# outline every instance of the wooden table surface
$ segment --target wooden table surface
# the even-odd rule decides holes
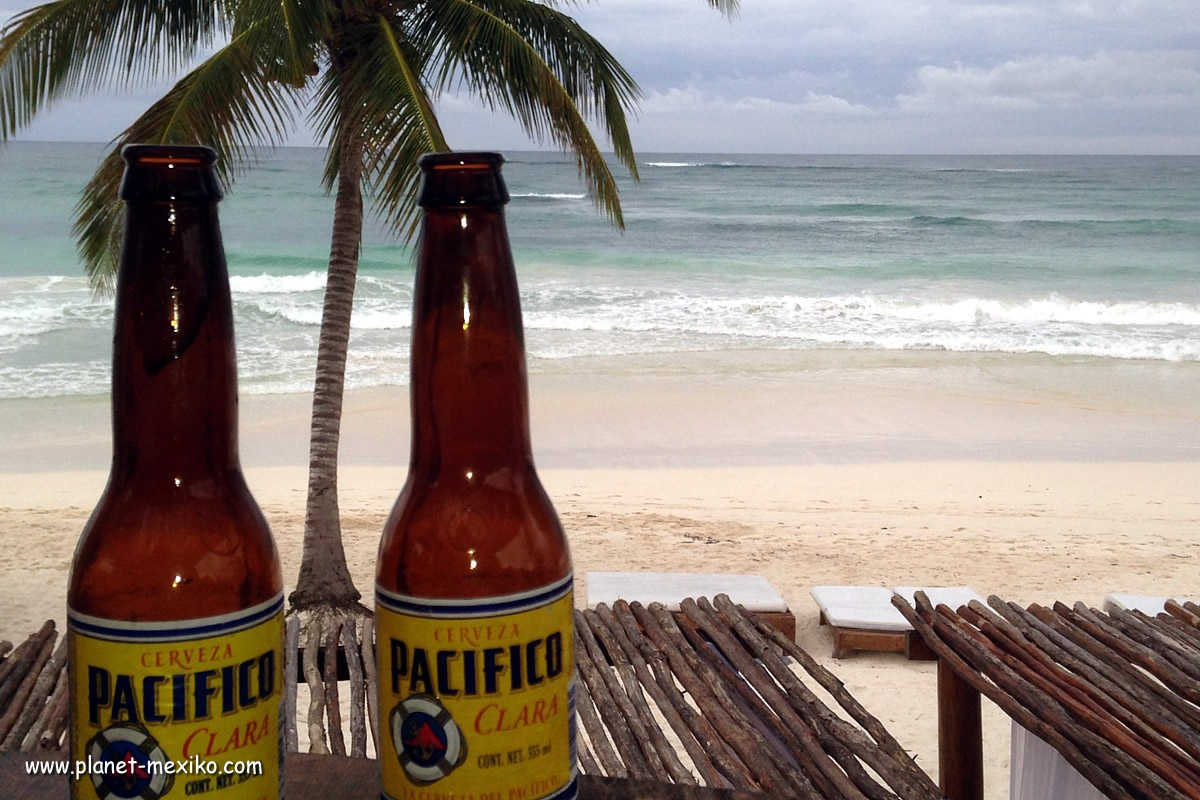
[[[379,785],[377,761],[368,759],[291,753],[288,758],[285,773],[287,799],[292,800],[379,800]],[[761,800],[765,795],[750,792],[607,778],[584,775],[581,779],[580,799],[585,800]],[[0,796],[8,800],[60,800],[67,796],[67,782],[63,777],[28,774],[25,762],[35,760],[36,756],[20,753],[0,752]],[[57,754],[49,754],[51,760],[62,760]]]

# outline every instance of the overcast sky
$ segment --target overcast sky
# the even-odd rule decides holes
[[[725,20],[701,0],[599,0],[570,10],[634,74],[645,94],[632,129],[638,152],[941,153],[1139,153],[1200,154],[1200,0],[743,0],[740,15]],[[22,139],[103,141],[115,136],[154,96],[143,94],[63,102],[18,136]],[[523,149],[532,146],[515,125],[484,112],[468,97],[441,97],[437,106],[453,148]],[[24,0],[0,0],[0,20],[35,3]],[[312,143],[303,128],[291,143]]]

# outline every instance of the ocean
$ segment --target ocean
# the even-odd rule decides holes
[[[508,152],[504,172],[511,196],[507,219],[520,281],[531,372],[642,369],[662,357],[697,373],[713,367],[712,353],[734,356],[720,363],[754,364],[738,354],[769,353],[771,363],[835,352],[943,351],[970,354],[1041,354],[1059,360],[1122,359],[1168,364],[1200,361],[1200,157],[1038,156],[859,156],[639,154],[640,183],[618,171],[627,229],[620,233],[595,210],[568,159],[558,153]],[[0,398],[99,396],[109,392],[112,298],[94,295],[84,278],[70,232],[73,206],[102,153],[101,144],[15,143],[0,147]],[[266,157],[230,190],[219,208],[235,304],[241,392],[261,394],[311,392],[333,202],[320,186],[322,151],[288,147]],[[413,273],[411,248],[372,219],[365,234],[348,367],[349,388],[406,384]]]

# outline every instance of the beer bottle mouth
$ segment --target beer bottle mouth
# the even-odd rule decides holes
[[[423,171],[478,170],[499,169],[505,161],[503,155],[497,152],[482,151],[474,152],[457,152],[430,153],[421,156],[418,162]]]
[[[129,144],[122,148],[121,155],[127,164],[160,164],[197,167],[216,164],[216,152],[208,146],[178,145]]]
[[[426,154],[417,161],[422,173],[422,183],[418,202],[421,207],[427,208],[500,207],[508,202],[509,196],[500,170],[505,158],[498,152],[447,152]]]
[[[215,173],[216,152],[206,146],[184,145],[129,144],[122,148],[121,154],[126,164],[119,197],[128,202],[166,200],[200,202],[214,202],[220,200],[223,194]]]

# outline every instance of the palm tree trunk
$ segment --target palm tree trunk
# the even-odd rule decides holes
[[[337,484],[337,464],[351,313],[359,260],[363,218],[361,179],[363,149],[360,137],[351,132],[341,140],[331,251],[319,338],[311,428],[309,476],[302,558],[296,589],[288,597],[293,608],[318,606],[352,607],[361,597],[349,574],[341,534]]]

